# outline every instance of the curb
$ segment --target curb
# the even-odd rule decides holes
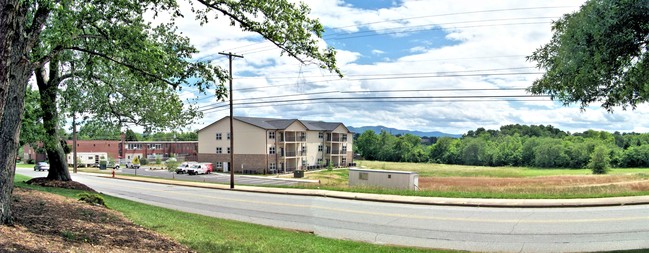
[[[631,205],[644,205],[649,204],[649,196],[614,197],[608,198],[568,199],[494,199],[472,198],[454,198],[432,197],[409,196],[346,192],[326,190],[260,187],[250,186],[240,186],[231,190],[228,185],[212,184],[199,182],[179,181],[175,181],[162,179],[140,178],[117,176],[113,178],[109,175],[100,175],[104,178],[153,183],[212,189],[273,194],[282,194],[306,196],[313,196],[354,200],[393,203],[446,206],[475,207],[510,208],[567,208],[590,207],[620,206]]]

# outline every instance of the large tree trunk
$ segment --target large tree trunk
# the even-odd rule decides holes
[[[58,85],[56,81],[59,71],[59,66],[58,61],[54,60],[49,63],[50,72],[49,79],[45,81],[43,69],[37,69],[35,73],[41,99],[40,102],[43,113],[43,123],[46,134],[46,139],[42,141],[47,154],[50,167],[47,178],[53,180],[70,181],[71,177],[68,168],[66,156],[63,149],[58,131],[58,122],[59,122],[57,106]]]
[[[25,89],[32,71],[32,65],[25,57],[33,45],[27,38],[23,36],[25,28],[24,26],[27,12],[26,4],[21,5],[22,1],[14,0],[0,0],[0,118],[0,224],[12,224],[11,202],[11,196],[13,189],[13,184],[20,126],[23,109]]]

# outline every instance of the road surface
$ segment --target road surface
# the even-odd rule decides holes
[[[628,206],[577,208],[497,208],[434,206],[371,202],[307,196],[293,196],[205,189],[119,180],[74,173],[73,179],[104,193],[154,205],[211,216],[285,228],[309,231],[321,236],[370,242],[378,244],[389,244],[409,246],[476,251],[519,252],[579,252],[649,248],[649,206],[644,205]],[[43,175],[47,172],[34,172],[29,169],[18,169],[17,173],[33,176]]]

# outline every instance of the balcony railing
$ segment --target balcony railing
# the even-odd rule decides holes
[[[332,138],[327,138],[327,141],[332,142],[347,142],[347,138],[338,137],[334,137]]]
[[[280,138],[280,142],[302,142],[306,141],[306,136],[285,136],[284,138]]]

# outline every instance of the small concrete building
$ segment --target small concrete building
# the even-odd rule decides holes
[[[414,172],[402,171],[378,170],[361,169],[355,168],[349,168],[349,186],[372,186],[386,188],[418,190],[418,174]]]

